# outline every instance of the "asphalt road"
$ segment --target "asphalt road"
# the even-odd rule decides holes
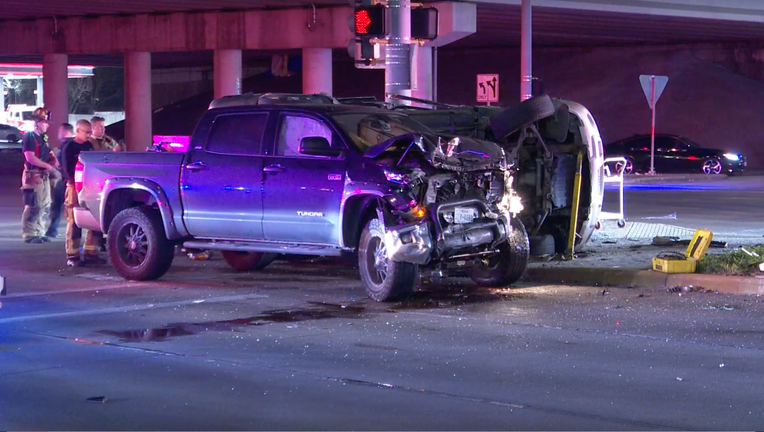
[[[414,298],[401,303],[379,304],[366,299],[354,268],[337,261],[278,261],[260,273],[233,274],[217,255],[210,261],[191,261],[179,255],[168,275],[156,282],[126,283],[107,266],[72,270],[64,267],[63,241],[31,246],[20,241],[17,185],[14,176],[0,176],[0,275],[7,278],[8,296],[0,298],[0,430],[511,430],[763,430],[764,426],[761,385],[764,350],[764,299],[697,292],[680,294],[654,290],[606,290],[583,287],[522,285],[514,289],[479,290],[463,279],[445,285],[424,281]]]
[[[634,222],[658,222],[690,228],[707,228],[717,233],[729,233],[743,236],[764,234],[764,224],[761,219],[764,214],[764,175],[755,176],[725,177],[710,179],[672,180],[659,184],[630,184],[625,186],[624,203],[626,220]],[[606,190],[604,208],[608,211],[618,211],[618,192],[610,183]]]

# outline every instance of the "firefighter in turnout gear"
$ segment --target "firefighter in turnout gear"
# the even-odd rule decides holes
[[[66,238],[67,267],[81,267],[86,265],[101,264],[106,263],[98,255],[98,234],[88,230],[83,248],[84,257],[80,258],[80,244],[83,230],[76,225],[74,217],[74,207],[78,206],[78,197],[75,185],[75,172],[79,154],[83,151],[92,151],[93,147],[89,139],[92,132],[90,123],[83,119],[76,122],[75,127],[75,136],[64,143],[61,152],[63,176],[66,182],[65,203],[65,212],[67,221]]]
[[[22,190],[24,209],[22,216],[22,235],[25,242],[33,244],[45,243],[51,240],[45,236],[51,202],[50,178],[59,178],[58,165],[58,160],[49,147],[47,134],[50,118],[50,111],[41,107],[33,111],[34,130],[24,135],[22,146],[25,161],[22,179]]]
[[[125,150],[124,146],[119,143],[112,138],[105,134],[105,118],[98,116],[91,117],[92,130],[92,134],[90,141],[92,144],[95,151],[112,151],[116,152]]]

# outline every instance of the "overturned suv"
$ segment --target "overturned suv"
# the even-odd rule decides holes
[[[505,286],[514,283],[522,276],[529,257],[528,237],[524,227],[516,216],[522,209],[521,201],[512,188],[513,180],[502,149],[493,143],[467,138],[437,136],[433,134],[413,131],[389,139],[368,149],[364,156],[373,159],[382,170],[388,182],[389,189],[379,201],[375,218],[369,221],[360,238],[358,250],[360,273],[369,296],[380,301],[404,296],[413,290],[419,270],[429,269],[438,274],[465,271],[476,284],[483,286]],[[386,116],[370,122],[380,133],[391,128],[390,119],[401,116]]]

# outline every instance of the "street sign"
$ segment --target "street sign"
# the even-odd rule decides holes
[[[649,106],[652,110],[655,104],[663,93],[669,79],[667,76],[641,75],[639,79],[644,93],[646,97]],[[652,84],[655,83],[655,93],[653,98],[652,91]]]
[[[650,168],[649,175],[655,175],[654,163],[655,145],[655,114],[657,102],[665,88],[669,79],[667,76],[641,75],[640,80],[641,85],[649,106],[652,112],[651,137],[651,145]]]
[[[478,103],[495,103],[499,102],[499,74],[477,74],[477,97],[476,99]]]

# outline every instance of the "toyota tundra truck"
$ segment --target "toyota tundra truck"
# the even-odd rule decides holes
[[[379,108],[338,104],[280,103],[263,96],[248,94],[216,99],[200,120],[185,152],[82,152],[74,176],[80,205],[74,209],[77,226],[107,233],[108,256],[117,272],[128,280],[150,280],[162,277],[172,264],[175,246],[221,251],[223,258],[237,272],[262,269],[280,255],[338,256],[345,253],[357,253],[359,274],[368,296],[377,301],[400,299],[414,291],[420,271],[468,274],[479,286],[507,286],[521,278],[529,257],[528,234],[517,216],[523,204],[512,188],[512,170],[501,147],[492,142],[435,133],[408,116]]]

